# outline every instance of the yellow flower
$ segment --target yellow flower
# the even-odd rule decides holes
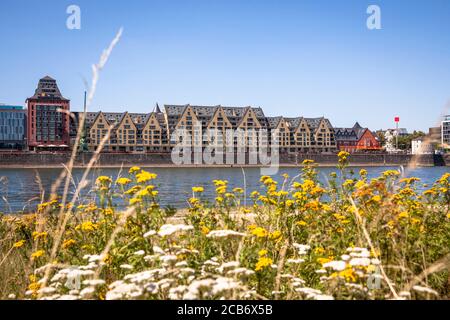
[[[296,223],[296,224],[300,226],[307,226],[308,224],[308,223],[302,220],[301,220]]]
[[[81,224],[81,230],[84,231],[88,232],[96,230],[99,227],[96,224],[91,221],[86,221]]]
[[[214,183],[216,187],[226,186],[228,183],[228,181],[226,180],[213,180],[213,184]]]
[[[282,235],[281,231],[277,230],[275,230],[275,231],[269,234],[269,239],[274,240],[275,240],[279,239]]]
[[[359,173],[361,177],[362,176],[366,176],[368,172],[366,171],[368,170],[362,169],[361,169]]]
[[[132,182],[131,181],[129,178],[122,177],[122,178],[117,179],[116,183],[120,185],[126,185]]]
[[[261,227],[257,227],[255,228],[250,232],[257,237],[267,237],[268,235],[268,234],[267,230]]]
[[[233,192],[238,193],[242,193],[245,191],[241,188],[235,188],[234,187]]]
[[[272,265],[273,261],[272,259],[268,258],[263,256],[262,258],[261,256],[255,266],[255,271],[259,271],[263,269]]]
[[[258,254],[260,257],[267,255],[268,251],[265,249],[263,249],[259,251]]]
[[[43,250],[39,250],[35,251],[33,254],[32,252],[31,258],[34,259],[38,258],[44,255],[45,251]]]
[[[314,250],[315,253],[318,254],[323,254],[325,251],[325,249],[321,247],[316,247]]]
[[[27,241],[23,240],[18,240],[20,241],[15,242],[13,245],[14,248],[18,248],[22,247],[25,243]]]
[[[354,181],[350,179],[347,179],[343,184],[344,187],[352,186],[354,183]]]
[[[315,160],[304,159],[306,160],[303,160],[302,164],[304,165],[308,165],[316,163],[313,161]]]
[[[204,188],[202,187],[192,187],[192,191],[195,192],[201,193],[204,192]]]
[[[63,250],[64,249],[68,248],[77,242],[73,239],[65,239],[62,245]]]
[[[134,194],[142,188],[139,186],[133,186],[133,187],[129,189],[126,192],[125,190],[125,194],[129,195],[133,195]]]
[[[361,180],[360,180],[356,182],[355,186],[357,189],[361,189],[362,187],[366,186],[366,185],[365,181]]]
[[[216,188],[216,192],[219,194],[222,194],[226,192],[227,187],[225,184],[224,186],[220,186]]]
[[[208,227],[204,226],[201,227],[201,232],[206,235],[207,234],[211,231],[210,230]]]
[[[48,233],[46,232],[36,232],[36,231],[32,233],[33,238],[35,241],[41,238],[45,239],[47,237]]]
[[[260,193],[258,191],[254,191],[251,193],[251,197],[253,198],[258,197]]]
[[[129,169],[129,173],[132,174],[136,172],[140,171],[140,167],[136,166],[134,166]]]
[[[106,176],[99,176],[96,181],[97,184],[104,184],[111,183],[112,181],[112,179],[110,177]]]
[[[400,175],[400,172],[396,170],[385,170],[387,171],[383,172],[383,176],[386,177],[392,176],[396,176]]]
[[[409,215],[407,211],[404,211],[398,214],[398,218],[407,218]]]
[[[224,199],[222,198],[224,197],[216,197],[215,199],[217,203],[222,203]]]
[[[129,200],[129,204],[132,205],[134,205],[142,202],[142,199],[138,198],[133,198]]]
[[[140,170],[142,171],[136,175],[137,181],[139,183],[144,183],[146,182],[157,178],[157,175],[153,173],[148,172],[144,170]]]

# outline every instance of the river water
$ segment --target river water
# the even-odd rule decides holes
[[[229,180],[230,188],[246,186],[247,195],[254,190],[261,190],[259,181],[261,174],[259,168],[245,168],[244,171],[240,168],[175,168],[146,168],[146,170],[157,173],[158,177],[155,183],[159,191],[160,202],[163,207],[171,206],[177,208],[187,207],[187,199],[192,195],[191,186],[203,186],[205,191],[202,197],[209,200],[214,199],[214,188],[211,180],[218,179]],[[40,200],[40,184],[47,195],[52,185],[60,173],[61,169],[0,169],[0,212],[6,213],[25,212],[32,212]],[[431,184],[445,173],[450,171],[450,167],[423,167],[404,172],[406,176],[415,176],[421,178],[423,183]],[[96,169],[89,174],[91,187],[98,175],[112,176],[114,180],[119,176],[125,176],[129,173],[125,170],[109,168]],[[286,173],[291,177],[297,176],[300,172],[300,168],[281,168],[274,179],[280,182],[284,180],[281,174]],[[367,167],[369,178],[378,176],[384,171],[390,169],[399,169],[399,167]],[[75,169],[73,175],[73,182],[70,186],[70,193],[75,190],[75,185],[80,179],[85,169]],[[337,171],[337,168],[318,168],[320,179],[326,183],[327,176],[333,171]],[[95,197],[95,193],[91,191],[83,191],[81,200],[86,201]],[[356,174],[361,168],[354,168]],[[84,190],[90,190],[89,186]]]

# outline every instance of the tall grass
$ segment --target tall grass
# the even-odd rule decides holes
[[[229,190],[228,181],[216,180],[211,183],[216,192],[215,202],[209,203],[201,198],[205,188],[194,186],[189,208],[177,223],[170,220],[172,213],[162,209],[158,203],[158,192],[153,183],[156,175],[136,167],[114,180],[106,176],[98,176],[93,192],[97,194],[97,202],[79,200],[63,205],[58,198],[41,204],[32,216],[4,216],[0,225],[1,238],[0,265],[1,298],[62,299],[180,299],[212,298],[279,299],[449,299],[450,235],[450,174],[446,174],[424,190],[418,178],[402,178],[399,171],[387,170],[379,178],[369,179],[364,169],[356,175],[347,170],[347,153],[340,152],[339,174],[331,173],[327,186],[319,183],[314,163],[306,160],[298,177],[290,178],[286,174],[284,183],[279,186],[271,177],[261,176],[261,190],[251,192],[252,205],[244,205],[244,190],[240,188]],[[63,206],[65,225],[57,228]],[[118,211],[118,205],[125,206],[129,209]]]

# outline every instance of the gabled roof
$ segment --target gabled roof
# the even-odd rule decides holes
[[[49,100],[56,99],[62,100],[65,101],[69,101],[69,100],[63,97],[57,85],[56,80],[48,76],[45,76],[39,80],[38,85],[33,96],[27,99]]]
[[[284,117],[278,116],[276,117],[267,117],[267,121],[270,129],[276,129],[279,125],[279,124],[283,118]]]

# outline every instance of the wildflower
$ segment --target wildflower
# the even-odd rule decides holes
[[[144,183],[151,180],[156,179],[157,175],[153,173],[148,172],[144,170],[140,170],[142,171],[136,175],[137,181],[139,183]]]
[[[268,236],[268,231],[265,229],[261,227],[257,227],[251,231],[252,235],[254,235],[259,238],[266,237]]]
[[[62,248],[64,249],[68,248],[77,242],[73,239],[67,239],[63,241]]]
[[[25,243],[27,241],[23,240],[20,240],[18,241],[13,244],[13,248],[18,248],[22,247]]]
[[[91,232],[89,231],[94,231],[99,227],[96,224],[91,221],[86,221],[82,223],[80,228],[81,228],[82,231]]]
[[[213,184],[214,183],[216,187],[226,186],[228,183],[228,181],[224,180],[213,180]]]
[[[400,174],[400,172],[396,170],[387,170],[383,172],[383,176],[385,177],[394,176],[399,176]]]
[[[225,184],[224,186],[220,186],[216,188],[216,192],[219,194],[224,194],[226,191],[227,187]]]
[[[308,223],[302,220],[301,220],[296,223],[296,224],[300,226],[307,226],[308,224]]]
[[[110,177],[106,176],[100,176],[96,179],[96,183],[99,184],[107,184],[112,182],[112,179]]]
[[[140,167],[136,166],[134,166],[129,169],[129,173],[132,174],[136,172],[140,171]]]
[[[407,218],[409,215],[407,211],[404,211],[398,214],[398,218]]]
[[[48,233],[46,232],[35,232],[37,231],[33,232],[32,234],[34,241],[35,241],[41,238],[45,239],[47,237]]]
[[[362,176],[366,176],[368,172],[367,171],[366,169],[361,169],[359,173],[361,177]]]
[[[282,235],[281,231],[277,230],[275,230],[275,231],[269,234],[269,239],[274,240],[275,240],[279,239]]]
[[[192,191],[195,192],[201,193],[204,192],[204,188],[202,187],[192,187]]]
[[[214,230],[210,232],[207,235],[208,238],[218,238],[237,237],[243,237],[246,235],[243,233],[238,232],[231,230]]]
[[[160,231],[159,229],[158,235],[162,237],[169,236],[177,232],[193,230],[193,226],[190,226],[182,224],[172,225],[174,224],[166,224],[162,226],[161,225]]]
[[[233,192],[238,193],[242,193],[245,191],[241,188],[235,188],[234,187]]]
[[[204,226],[201,227],[201,232],[206,235],[210,232],[210,229],[208,227]]]
[[[254,191],[251,193],[251,197],[254,198],[258,197],[260,193],[258,191]]]
[[[310,165],[315,163],[315,161],[313,160],[312,160],[307,159],[303,160],[302,164],[305,165]]]
[[[350,179],[347,179],[343,184],[344,187],[348,187],[353,185],[354,183],[354,181]]]
[[[263,249],[259,251],[258,254],[260,257],[267,255],[268,251],[265,249]]]
[[[116,183],[123,186],[124,185],[126,185],[132,182],[131,181],[129,178],[122,177],[122,178],[117,179]]]
[[[263,269],[272,265],[273,261],[272,259],[264,256],[261,256],[255,266],[255,271],[260,271]]]
[[[325,251],[325,249],[321,247],[316,247],[314,250],[315,253],[318,254],[323,254]]]
[[[346,267],[346,263],[343,261],[331,261],[323,264],[323,267],[326,268],[330,268],[337,271],[341,271],[345,269]]]
[[[142,199],[138,198],[133,198],[129,200],[129,204],[132,205],[134,205],[142,202]]]
[[[31,259],[33,259],[33,260],[40,257],[44,255],[45,251],[43,250],[39,250],[35,251],[33,254],[32,252]]]

